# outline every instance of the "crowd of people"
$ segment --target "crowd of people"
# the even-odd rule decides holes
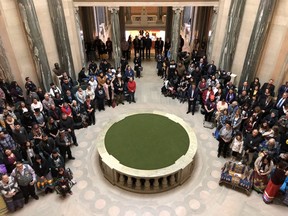
[[[137,37],[132,42],[135,51],[134,68],[128,64],[129,55],[124,51],[120,68],[113,68],[105,58],[98,64],[92,60],[87,68],[82,68],[78,75],[78,80],[74,80],[60,68],[59,64],[55,63],[53,82],[47,92],[37,86],[26,76],[25,91],[14,80],[10,83],[0,80],[0,168],[1,175],[0,190],[8,208],[11,212],[23,207],[24,203],[28,203],[30,196],[38,200],[38,190],[46,193],[53,192],[57,184],[66,186],[66,192],[72,194],[71,187],[71,173],[66,171],[66,161],[76,159],[72,154],[71,147],[79,145],[74,130],[96,124],[95,110],[104,111],[106,106],[115,108],[126,101],[135,103],[136,83],[134,79],[141,77],[143,53],[136,45]],[[267,203],[271,203],[276,195],[288,174],[288,81],[276,91],[272,79],[262,85],[257,77],[252,83],[243,82],[238,88],[231,82],[230,73],[218,70],[213,61],[208,63],[205,56],[200,57],[195,53],[182,52],[183,43],[180,37],[179,55],[176,61],[170,59],[169,50],[171,45],[168,39],[163,46],[159,37],[155,51],[157,74],[165,81],[161,91],[164,96],[179,100],[179,102],[188,104],[187,113],[194,115],[199,109],[204,116],[204,121],[215,123],[216,129],[212,135],[218,140],[218,156],[228,157],[232,160],[241,162],[254,169],[254,190],[263,193],[263,200]],[[150,50],[146,51],[146,58],[150,58]],[[286,192],[285,204],[288,204],[288,196]],[[141,39],[150,37],[142,34]],[[133,47],[128,40],[129,49]]]
[[[115,70],[107,60],[103,59],[98,67],[97,63],[92,61],[87,68],[82,68],[78,75],[78,80],[74,80],[55,63],[53,80],[58,82],[50,84],[50,88],[45,92],[26,76],[24,91],[15,80],[10,83],[1,80],[0,85],[0,170],[1,176],[0,189],[9,211],[14,211],[29,202],[30,196],[37,200],[39,199],[37,194],[42,191],[46,194],[55,190],[62,195],[72,194],[71,187],[73,186],[71,172],[67,172],[66,161],[75,159],[70,148],[78,146],[77,138],[75,134],[76,129],[85,128],[96,123],[95,113],[96,109],[100,111],[105,110],[106,105],[114,108],[126,100],[130,103],[136,103],[135,97],[136,87],[135,77],[140,77],[141,60],[136,55],[133,70],[126,59],[121,61],[122,66]]]
[[[164,79],[164,84],[161,90],[162,94],[167,97],[177,98],[181,104],[187,102],[188,106],[187,113],[192,113],[193,116],[198,108],[204,116],[204,122],[209,122],[215,125],[216,129],[212,135],[218,140],[218,157],[222,156],[247,165],[254,169],[254,189],[258,192],[263,194],[263,200],[267,203],[271,203],[279,190],[280,186],[285,182],[285,178],[288,174],[288,82],[280,86],[279,90],[275,89],[273,78],[261,85],[260,80],[256,77],[252,83],[246,82],[242,83],[237,87],[232,83],[230,73],[222,70],[218,70],[213,61],[208,63],[206,57],[198,57],[186,52],[181,52],[177,61],[171,60],[162,54],[157,54],[157,75]],[[288,195],[286,188],[282,190],[286,195],[285,204],[288,205]]]

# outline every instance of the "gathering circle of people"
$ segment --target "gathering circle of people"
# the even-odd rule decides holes
[[[26,76],[25,91],[14,80],[10,83],[2,79],[0,83],[0,169],[1,176],[0,188],[3,198],[9,211],[14,211],[28,203],[30,196],[37,201],[39,192],[50,193],[55,191],[64,197],[68,194],[73,195],[71,188],[77,183],[73,179],[73,172],[67,166],[66,162],[75,159],[70,148],[77,148],[78,144],[75,130],[88,127],[96,124],[95,112],[97,108],[99,112],[105,111],[106,106],[114,108],[125,103],[136,103],[136,78],[141,78],[143,69],[142,62],[144,58],[149,59],[152,42],[147,32],[144,37],[144,31],[133,40],[130,35],[127,41],[123,40],[121,44],[122,55],[120,67],[114,68],[109,61],[113,59],[112,42],[109,38],[106,44],[97,37],[95,41],[100,61],[99,66],[94,59],[90,61],[88,67],[83,67],[78,74],[78,80],[73,80],[69,74],[63,70],[59,64],[55,63],[53,71],[53,81],[50,85],[50,89],[45,92],[41,87],[37,87],[31,79]],[[254,171],[254,179],[253,188],[258,192],[263,194],[264,203],[272,203],[281,188],[285,198],[283,203],[288,205],[288,159],[288,82],[282,84],[277,92],[272,79],[262,85],[257,77],[252,83],[244,82],[237,88],[231,81],[231,73],[218,69],[212,60],[209,64],[205,56],[200,56],[197,51],[189,52],[183,51],[184,41],[181,36],[177,59],[171,59],[170,51],[171,43],[167,38],[164,43],[160,37],[155,42],[156,75],[160,77],[163,84],[161,92],[164,96],[178,99],[180,103],[187,103],[187,114],[199,112],[204,115],[204,122],[209,122],[217,125],[213,135],[218,143],[218,156],[250,166]],[[131,66],[129,62],[132,46],[135,54]]]

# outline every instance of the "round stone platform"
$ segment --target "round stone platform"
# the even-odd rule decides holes
[[[180,118],[174,115],[156,111],[152,113],[140,113],[120,116],[116,119],[108,124],[103,130],[97,141],[100,158],[100,165],[105,177],[113,184],[130,191],[144,193],[155,193],[168,190],[182,184],[191,174],[193,167],[193,161],[197,148],[197,142],[196,137],[192,129]],[[130,131],[126,133],[123,132],[123,127],[129,127]],[[165,130],[157,130],[157,127],[165,126]],[[159,140],[158,134],[161,138]]]

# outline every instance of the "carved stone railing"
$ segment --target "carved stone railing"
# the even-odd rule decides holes
[[[106,179],[112,184],[129,191],[141,193],[156,193],[166,191],[176,187],[184,183],[191,175],[193,168],[193,162],[197,147],[197,140],[195,134],[188,124],[178,117],[174,115],[156,111],[153,114],[163,115],[180,124],[187,132],[189,139],[189,146],[187,152],[177,160],[170,166],[161,169],[151,170],[143,170],[131,168],[123,165],[114,157],[107,152],[104,141],[106,133],[112,125],[128,116],[129,115],[124,115],[120,116],[115,120],[106,126],[97,140],[100,166]]]

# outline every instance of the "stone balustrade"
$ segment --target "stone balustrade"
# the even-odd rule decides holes
[[[128,167],[123,165],[115,158],[107,152],[104,141],[106,133],[111,126],[115,123],[123,119],[129,115],[121,115],[117,119],[110,123],[104,128],[101,136],[99,136],[97,141],[98,145],[98,149],[100,166],[106,179],[112,184],[129,191],[141,193],[156,193],[166,191],[176,187],[184,183],[190,176],[192,172],[193,168],[193,160],[196,153],[197,147],[197,140],[195,134],[188,124],[178,117],[174,115],[161,112],[154,111],[153,114],[163,115],[176,122],[182,125],[188,134],[189,138],[189,147],[185,155],[181,156],[173,165],[160,169],[152,170],[141,170]]]

